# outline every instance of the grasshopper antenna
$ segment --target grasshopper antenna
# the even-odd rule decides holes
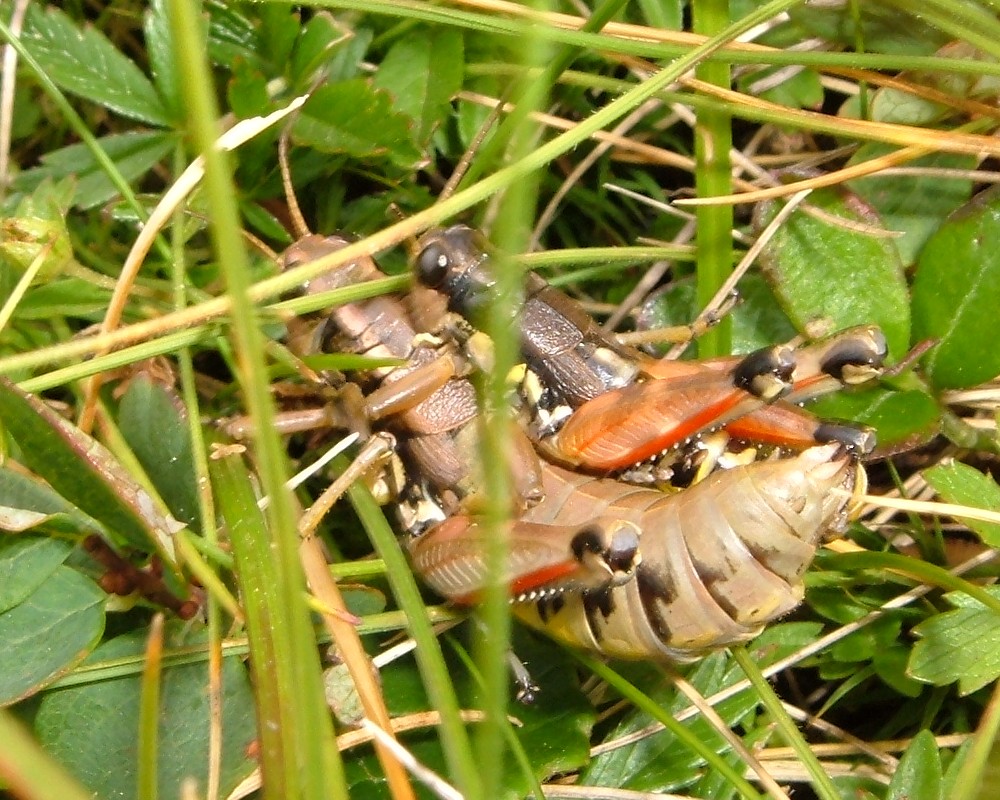
[[[461,181],[467,173],[473,159],[481,147],[488,133],[495,125],[499,119],[505,101],[500,100],[492,109],[478,130],[446,183],[439,196],[438,202],[449,198],[456,190]]]
[[[282,179],[282,183],[291,222],[293,234],[297,240],[312,234],[305,220],[293,188],[289,160],[289,127],[286,125],[279,138],[278,145],[279,167]]]

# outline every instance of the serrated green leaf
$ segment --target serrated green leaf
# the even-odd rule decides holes
[[[242,9],[234,4],[213,2],[208,5],[209,12],[207,42],[209,58],[213,64],[228,69],[239,60],[246,60],[254,69],[267,70],[266,60],[261,56],[257,30],[253,23],[242,13]]]
[[[824,188],[810,194],[806,202],[830,216],[842,218],[846,224],[838,225],[826,218],[796,210],[782,226],[760,256],[762,268],[783,308],[797,328],[803,332],[816,320],[830,320],[834,331],[864,324],[879,324],[886,336],[891,356],[898,358],[907,351],[910,339],[909,300],[903,267],[895,246],[887,239],[857,229],[858,224],[881,228],[880,220],[853,195]],[[771,204],[761,208],[755,218],[755,228],[760,231],[778,210]]]
[[[103,524],[119,544],[126,543],[142,550],[158,552],[167,564],[173,564],[170,536],[177,522],[160,517],[152,500],[105,448],[61,418],[38,399],[22,392],[5,378],[0,378],[0,417],[5,428],[18,444],[23,463],[45,480],[66,499]]]
[[[5,612],[22,602],[47,580],[52,573],[64,562],[71,550],[71,545],[59,540],[35,536],[1,536],[0,541],[0,613]]]
[[[261,21],[259,32],[262,53],[266,55],[273,64],[280,68],[287,64],[300,33],[301,15],[296,9],[278,4],[265,4],[256,9]],[[319,11],[313,19],[326,13]]]
[[[941,686],[958,681],[960,694],[966,695],[1000,678],[1000,617],[966,594],[955,592],[944,596],[956,609],[936,615],[916,626],[912,632],[921,639],[916,643],[907,672],[913,679]],[[985,591],[1000,598],[1000,587],[987,587]]]
[[[64,688],[43,697],[35,722],[36,733],[46,749],[98,797],[135,797],[137,760],[136,735],[139,724],[139,675],[134,674]],[[200,787],[206,787],[209,767],[210,705],[207,664],[195,663],[163,669],[159,719],[158,788],[160,797],[179,797],[184,779],[192,776]],[[248,747],[255,736],[252,691],[243,665],[238,657],[227,657],[222,660],[222,711],[221,792],[227,793],[256,766],[248,754]],[[141,657],[145,646],[145,631],[137,631],[104,643],[88,660],[88,664]],[[203,636],[181,634],[178,627],[172,631],[168,628],[166,650],[203,643]]]
[[[914,340],[935,339],[939,343],[924,357],[927,378],[939,389],[975,386],[1000,374],[1000,349],[993,344],[997,309],[1000,305],[1000,253],[991,244],[1000,233],[1000,187],[980,194],[943,224],[929,240],[921,253],[913,283]]]
[[[104,608],[105,594],[89,579],[70,568],[59,565],[24,601],[0,615],[0,636],[4,649],[3,664],[0,668],[0,705],[7,705],[31,695],[63,674],[84,658],[97,643],[104,629]]]
[[[931,731],[923,729],[913,738],[902,757],[889,785],[885,800],[942,800],[942,768],[937,744]]]
[[[56,7],[49,5],[45,11],[38,5],[30,5],[21,39],[24,45],[40,63],[51,78],[65,91],[96,103],[124,116],[154,125],[168,127],[174,122],[152,84],[136,65],[120,51],[98,30],[88,26],[79,29],[71,19]]]
[[[345,39],[343,29],[338,26],[334,18],[327,12],[320,12],[304,24],[295,42],[289,69],[290,79],[295,86],[308,86],[316,79],[316,74],[331,58],[335,50],[349,47],[349,39]],[[341,77],[354,77],[350,75]]]
[[[72,175],[77,181],[73,197],[74,206],[81,209],[93,208],[118,195],[118,191],[104,171],[96,162],[89,148],[83,144],[73,144],[61,149],[52,151],[42,157],[42,166],[25,171],[16,178],[15,185],[20,191],[31,191],[46,179],[61,180]],[[176,147],[179,140],[175,134],[167,132],[131,132],[113,134],[97,140],[126,180],[132,182],[143,176]]]
[[[422,35],[403,38],[397,41],[385,56],[374,79],[374,85],[387,91],[393,96],[393,107],[413,120],[416,126],[415,140],[426,149],[431,136],[446,114],[450,114],[452,99],[461,87],[464,68],[463,40],[459,31],[451,28],[437,28]]]
[[[923,476],[943,500],[952,503],[990,510],[1000,510],[1000,486],[990,477],[967,465],[952,461],[924,470]],[[993,524],[976,520],[963,520],[963,522],[976,532],[985,543],[992,547],[1000,547],[1000,524]]]
[[[232,77],[227,86],[227,98],[230,108],[237,117],[245,119],[266,114],[271,108],[271,100],[268,90],[268,80],[264,73],[247,62],[239,59],[232,67]],[[252,154],[248,160],[259,163],[263,160],[259,155],[254,159]],[[246,159],[248,153],[244,151],[241,155]]]
[[[665,731],[635,743],[597,756],[581,776],[581,784],[628,788],[640,791],[674,791],[693,784],[702,774],[704,764],[700,758]],[[820,626],[814,623],[791,623],[771,626],[749,646],[758,664],[765,666],[791,653],[815,639]],[[742,679],[744,674],[728,656],[720,653],[704,658],[685,677],[704,696],[708,696]],[[717,705],[716,710],[728,725],[735,726],[751,712],[757,701],[752,691],[747,690]],[[652,698],[675,714],[691,705],[665,681],[659,688],[646,689]],[[606,735],[606,740],[612,740],[645,727],[651,721],[646,715],[636,712],[629,715]],[[727,747],[704,720],[699,717],[686,724],[722,753]],[[632,681],[645,687],[656,686],[647,674],[645,681]]]
[[[400,167],[411,168],[419,161],[420,154],[412,142],[411,124],[407,117],[394,111],[388,93],[374,88],[365,80],[353,79],[336,84],[323,86],[315,92],[303,107],[292,129],[297,142],[330,153],[343,153],[359,159],[379,158],[388,160]]]

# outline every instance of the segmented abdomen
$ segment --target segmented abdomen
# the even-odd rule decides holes
[[[855,461],[835,445],[812,447],[797,456],[720,471],[698,484],[672,496],[649,488],[623,492],[620,482],[589,478],[555,467],[545,469],[545,500],[522,516],[526,521],[563,526],[583,524],[596,515],[633,521],[641,532],[640,562],[629,579],[620,585],[514,604],[517,615],[528,624],[566,642],[615,657],[686,661],[712,650],[753,638],[766,624],[799,604],[803,591],[801,576],[813,559],[817,545],[825,535],[840,533],[846,525],[847,497],[831,490],[853,488]]]

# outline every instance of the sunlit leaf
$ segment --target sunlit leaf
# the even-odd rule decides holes
[[[864,324],[878,324],[885,334],[891,355],[898,358],[908,349],[910,338],[909,300],[901,259],[891,240],[877,234],[884,227],[878,217],[855,196],[830,189],[821,189],[810,194],[804,202],[823,213],[812,214],[800,208],[781,226],[761,255],[761,265],[784,310],[800,331],[806,331],[811,323],[826,320],[836,330]],[[761,209],[754,221],[758,231],[778,212],[773,204]]]
[[[914,628],[913,633],[920,638],[914,647],[908,673],[915,679],[936,685],[946,685],[957,681],[961,695],[968,694],[1000,678],[1000,616],[965,594],[956,592],[947,594],[946,599],[956,608],[932,617]],[[985,590],[1000,598],[1000,587],[989,587]]]
[[[914,340],[933,339],[939,343],[923,358],[927,376],[936,388],[963,388],[977,385],[1000,374],[1000,349],[994,346],[996,311],[1000,304],[1000,253],[991,244],[1000,231],[1000,187],[982,193],[950,218],[929,240],[921,253],[913,285]]]
[[[951,461],[929,468],[923,472],[923,476],[945,502],[996,511],[1000,511],[1000,489],[995,480],[972,467],[958,462]],[[985,543],[992,547],[1000,547],[1000,524],[993,524],[977,520],[970,519],[962,521],[979,535]]]

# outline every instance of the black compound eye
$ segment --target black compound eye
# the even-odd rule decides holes
[[[445,249],[439,243],[431,243],[418,255],[417,266],[418,278],[423,283],[432,288],[437,288],[443,284],[449,271],[450,261]]]

